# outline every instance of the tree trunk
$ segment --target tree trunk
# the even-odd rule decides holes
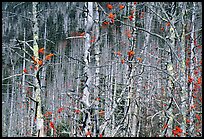
[[[41,137],[44,136],[44,122],[42,113],[41,109],[42,104],[41,99],[41,90],[39,80],[40,80],[37,74],[39,69],[39,65],[38,62],[36,66],[37,70],[35,70],[35,84],[36,88],[35,93],[36,93],[36,97],[35,99],[38,104],[37,109],[37,114],[36,118],[37,124],[37,136]],[[37,2],[33,2],[33,10],[32,8],[33,16],[33,20],[34,24],[33,31],[33,49],[34,57],[38,59],[39,59],[39,57],[38,50],[39,50],[37,42],[39,37],[38,35],[39,31],[38,23],[37,18],[37,7],[38,3]]]

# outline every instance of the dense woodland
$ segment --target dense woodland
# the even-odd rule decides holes
[[[202,2],[197,2],[2,2],[2,137],[9,137],[41,136],[58,137],[172,137],[189,137],[202,136],[202,28]]]

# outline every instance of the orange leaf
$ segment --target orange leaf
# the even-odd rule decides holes
[[[130,38],[132,37],[130,30],[126,30],[125,33],[129,39]]]
[[[119,6],[120,10],[124,9],[125,6],[121,4]]]
[[[28,73],[27,69],[25,67],[23,70],[24,73]]]
[[[200,76],[197,81],[198,85],[199,83],[200,85],[202,80]]]
[[[38,63],[40,66],[44,63],[43,62],[42,60],[39,60]]]
[[[120,51],[118,51],[117,54],[119,56],[121,56],[122,55]]]
[[[139,58],[138,56],[137,60],[141,63],[142,62],[142,58]]]
[[[123,60],[122,58],[121,63],[124,64],[125,62],[124,58]]]
[[[115,14],[111,13],[110,13],[108,17],[108,18],[113,19],[115,18]]]
[[[107,4],[107,8],[110,10],[114,7],[110,4]]]
[[[170,22],[168,22],[167,21],[166,26],[170,26]]]
[[[105,22],[104,20],[103,25],[108,25],[110,23],[106,21]]]
[[[128,52],[128,56],[131,57],[135,54],[135,52],[131,50],[129,51]]]
[[[38,51],[39,53],[44,54],[44,48],[40,48]]]
[[[55,55],[51,53],[47,55],[45,59],[48,60],[50,60],[52,56],[53,56]]]
[[[162,129],[163,130],[167,128],[168,126],[169,125],[165,123]]]
[[[32,60],[34,61],[34,64],[37,64],[37,58],[34,56],[32,56]]]

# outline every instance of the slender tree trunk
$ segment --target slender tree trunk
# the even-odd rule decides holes
[[[25,94],[26,96],[25,92],[26,94],[25,89],[25,74],[23,74],[22,83],[22,99],[23,105],[26,104],[26,100],[25,99],[26,97]],[[21,109],[22,115],[22,124],[23,126],[24,124],[24,120],[26,112],[24,109],[22,111]],[[23,69],[27,68],[26,67],[25,54],[25,53],[24,51],[23,56]],[[21,136],[24,136],[25,131],[23,130],[25,129],[24,126],[23,127],[21,130]],[[25,39],[26,31],[24,27],[24,42],[26,38]],[[24,47],[23,49],[25,50],[25,49],[25,42],[23,47]],[[25,126],[27,126],[26,124]]]
[[[87,79],[85,83],[85,87],[83,91],[83,95],[82,100],[86,107],[88,107],[90,106],[89,97],[90,93],[89,88],[91,87],[90,84],[92,79],[91,78],[92,74],[90,69],[89,67],[90,63],[90,59],[91,59],[89,50],[91,46],[90,42],[91,38],[91,32],[93,24],[93,2],[88,2],[86,6],[89,11],[85,23],[86,28],[85,29],[85,40],[84,55],[84,59],[85,65],[84,69],[85,75]],[[85,133],[89,132],[87,131],[90,130],[91,130],[89,125],[91,121],[90,117],[90,113],[88,111],[87,114],[88,116],[86,120]]]
[[[14,131],[13,126],[14,126],[13,121],[14,120],[13,117],[14,101],[15,87],[15,78],[12,79],[12,84],[11,97],[10,112],[9,120],[10,118],[8,132],[8,137],[13,137],[14,136],[13,133],[13,129]],[[11,58],[12,70],[12,72],[11,72],[13,76],[15,74],[15,70],[14,66],[13,61]]]
[[[190,74],[189,76],[193,78],[194,76],[195,78],[194,73],[193,71],[195,67],[194,66],[193,59],[195,55],[194,54],[193,50],[195,46],[194,43],[194,39],[196,38],[194,34],[196,33],[194,33],[195,29],[195,2],[193,2],[192,17],[192,22],[191,20],[192,25],[191,38],[193,38],[192,42],[191,43],[191,50],[190,61],[191,59],[190,66]],[[194,109],[192,109],[189,114],[189,119],[187,120],[190,120],[190,125],[189,132],[188,132],[191,136],[195,136],[194,131],[193,133],[194,129],[194,122],[193,124],[194,118],[193,119],[194,115]],[[195,105],[194,104],[194,98],[192,97],[193,93],[193,83],[190,84],[190,89],[188,90],[190,90],[188,98],[189,98],[189,109],[191,109],[191,106]]]
[[[40,137],[44,136],[44,122],[42,113],[41,108],[42,108],[41,95],[41,90],[39,82],[40,81],[36,78],[39,78],[37,74],[39,67],[39,65],[38,62],[36,66],[37,70],[35,70],[35,81],[36,91],[35,89],[36,96],[35,100],[36,100],[38,104],[37,109],[37,114],[36,118],[37,124],[37,136],[41,136]],[[38,32],[39,34],[39,30],[37,18],[37,7],[38,3],[36,2],[31,3],[33,4],[33,10],[32,8],[33,12],[33,20],[34,24],[33,31],[33,49],[34,57],[38,59],[39,59],[39,57],[38,50],[39,50],[37,42],[39,37]]]
[[[94,136],[98,137],[99,131],[99,98],[100,100],[99,95],[99,78],[100,80],[99,76],[100,70],[101,69],[97,68],[95,70],[95,88],[94,93],[95,91],[94,96],[95,94],[94,98],[96,99],[95,102],[96,102],[95,105],[95,116],[94,114],[95,120],[95,130],[94,134],[95,134]],[[100,44],[98,38],[99,40],[99,11],[97,2],[95,2],[95,9],[96,7],[95,14],[95,23],[96,21],[95,28],[95,37],[97,41],[97,42],[94,47],[95,49],[95,65],[98,66],[100,65],[100,55],[99,57],[100,51]]]
[[[186,11],[186,3],[181,3],[180,6],[181,4],[182,11],[182,15],[181,19],[182,27],[181,44],[182,45],[181,48],[181,57],[182,61],[181,70],[181,78],[182,76],[181,81],[182,88],[181,103],[182,101],[181,106],[181,112],[183,117],[181,127],[182,131],[183,130],[182,135],[183,137],[185,132],[186,134],[186,116],[187,106],[186,101],[188,97],[188,94],[186,90],[187,89],[186,74],[186,70],[185,59],[186,61],[185,52],[185,33],[186,35],[185,29],[186,25],[185,21],[186,22],[184,18],[185,15],[184,15]]]

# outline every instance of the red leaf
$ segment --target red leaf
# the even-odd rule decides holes
[[[78,114],[80,113],[80,110],[76,109],[78,110],[75,110],[75,113]]]
[[[190,123],[190,120],[188,119],[186,119],[186,123]]]
[[[138,4],[136,3],[138,2],[134,2],[134,5]]]
[[[164,27],[161,27],[160,30],[163,31],[164,31]]]
[[[132,15],[128,16],[129,20],[132,21],[134,17],[135,16]]]
[[[189,76],[188,79],[188,83],[192,83],[193,82],[193,78]]]
[[[58,113],[63,112],[61,111],[65,109],[61,107],[61,109],[60,107],[57,111]]]
[[[24,73],[28,73],[27,69],[25,67],[23,70]]]
[[[32,67],[34,66],[30,65],[30,69],[34,68]]]
[[[102,136],[102,134],[99,134],[100,139]]]
[[[196,39],[194,39],[194,40],[194,44],[196,47],[197,43]]]
[[[94,43],[96,39],[96,37],[94,35],[90,41],[90,43]]]
[[[180,127],[176,126],[176,130],[180,133],[184,132],[183,131]]]
[[[195,105],[193,105],[189,108],[194,109],[195,107]]]
[[[84,32],[79,35],[80,36],[84,36],[85,34],[85,32]]]
[[[54,129],[54,125],[53,122],[50,122],[50,127]]]
[[[200,72],[198,70],[194,70],[194,74],[196,75]]]
[[[198,45],[197,48],[201,49],[202,47],[202,45]]]
[[[107,8],[110,10],[114,7],[110,4],[107,4]]]
[[[40,48],[38,51],[39,53],[44,54],[44,48]]]
[[[186,66],[189,67],[190,59],[191,58],[187,58],[186,61]]]
[[[197,113],[195,116],[200,122],[201,117],[200,119],[200,117]]]
[[[97,101],[101,100],[99,99],[101,98],[96,98]]]
[[[175,130],[172,130],[172,132],[174,135],[174,136],[178,135],[176,136],[181,136],[180,132],[181,133],[184,131],[179,127],[177,125]]]
[[[86,136],[89,137],[91,136],[91,132],[89,131],[87,131]]]

